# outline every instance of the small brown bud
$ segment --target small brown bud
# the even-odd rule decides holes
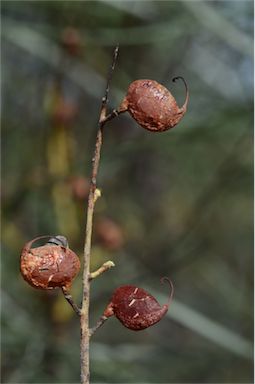
[[[99,243],[104,247],[109,250],[114,251],[119,249],[123,246],[124,242],[124,236],[121,227],[112,220],[106,217],[101,217],[96,221],[95,226],[95,231],[96,237]]]
[[[60,96],[59,100],[57,101],[56,105],[53,110],[52,117],[53,120],[55,124],[63,124],[67,125],[71,124],[77,115],[78,111],[78,107],[75,102],[74,102],[67,100]]]
[[[80,269],[80,262],[77,256],[68,246],[67,239],[63,236],[57,236],[53,237],[49,236],[40,236],[25,244],[21,254],[20,267],[21,273],[24,278],[32,287],[46,290],[61,287],[70,287],[72,281],[78,273]],[[42,238],[50,238],[46,244],[42,246],[31,248],[33,243]]]
[[[154,297],[143,289],[135,286],[128,285],[117,288],[113,294],[111,301],[105,310],[103,316],[108,317],[115,315],[122,324],[127,328],[136,331],[142,330],[151,326],[160,321],[167,312],[173,295],[173,286],[171,281],[167,278],[164,278],[160,280],[166,280],[169,284],[171,288],[171,291],[168,303],[161,306]]]
[[[81,38],[79,33],[77,29],[72,27],[68,27],[64,29],[64,30],[61,37],[61,41],[64,48],[71,56],[75,56],[79,55],[81,48]]]
[[[84,200],[88,197],[90,188],[90,183],[88,179],[82,176],[75,176],[70,179],[70,184],[72,192],[74,198],[78,200]]]
[[[187,85],[183,77],[175,77],[173,81],[180,78],[184,83],[186,90],[186,99],[184,104],[180,109],[178,106],[175,99],[169,91],[164,86],[153,80],[137,80],[131,83],[128,89],[127,95],[126,95],[119,108],[120,113],[124,112],[127,110],[140,126],[148,130],[156,132],[161,132],[174,127],[182,118],[186,111],[189,98],[189,93]]]

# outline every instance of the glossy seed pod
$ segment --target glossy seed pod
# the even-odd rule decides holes
[[[20,269],[23,277],[32,287],[40,289],[52,289],[60,287],[64,287],[69,288],[73,280],[80,270],[80,262],[78,257],[68,246],[67,238],[59,235],[54,237],[50,236],[44,236],[38,237],[27,243],[22,250],[20,262]],[[49,238],[49,241],[45,245],[33,248],[32,247],[33,243],[42,238]]]
[[[153,80],[136,80],[130,84],[127,94],[121,104],[118,111],[120,113],[128,111],[138,124],[149,131],[162,132],[174,127],[183,117],[186,111],[189,98],[189,91],[186,82],[183,77],[174,77],[173,82],[180,78],[184,83],[186,91],[186,99],[184,104],[180,109],[178,106],[175,99],[169,91],[164,86]]]
[[[160,279],[166,281],[170,284],[171,291],[168,303],[161,306],[153,296],[143,289],[132,285],[122,286],[116,289],[109,304],[104,312],[104,317],[116,316],[121,323],[127,328],[136,331],[142,330],[155,324],[161,320],[168,310],[173,294],[173,286],[171,281],[167,278]]]

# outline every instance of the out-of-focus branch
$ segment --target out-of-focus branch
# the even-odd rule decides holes
[[[239,29],[232,23],[223,16],[211,5],[205,2],[198,2],[182,0],[183,6],[189,10],[200,23],[235,49],[244,54],[248,55],[253,56],[253,42],[251,37],[243,32]]]

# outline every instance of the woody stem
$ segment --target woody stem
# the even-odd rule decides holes
[[[89,195],[88,200],[87,216],[85,236],[84,251],[83,287],[82,304],[80,320],[81,334],[81,343],[80,347],[81,351],[81,384],[89,384],[90,371],[89,368],[89,339],[90,337],[89,320],[90,284],[90,266],[91,244],[93,219],[94,209],[97,198],[97,177],[100,160],[101,149],[103,138],[103,128],[106,122],[116,117],[116,114],[112,114],[110,118],[105,119],[107,112],[107,106],[110,83],[117,58],[118,52],[118,45],[114,50],[112,62],[108,76],[104,97],[102,99],[98,128],[94,153],[92,160],[92,170]]]

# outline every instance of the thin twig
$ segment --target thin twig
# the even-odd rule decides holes
[[[108,97],[110,87],[110,83],[117,58],[118,52],[118,45],[114,51],[112,63],[109,72],[104,96],[102,100],[99,122],[98,131],[96,139],[95,150],[92,162],[92,171],[90,189],[88,200],[87,217],[85,238],[84,251],[83,289],[83,293],[81,315],[81,384],[89,384],[89,339],[90,335],[89,324],[89,312],[90,290],[89,275],[90,277],[90,261],[91,247],[92,229],[94,208],[96,200],[95,196],[98,170],[100,159],[100,151],[101,153],[103,127],[106,122],[104,120],[106,116]],[[113,119],[116,115],[112,115]]]
[[[109,317],[107,317],[103,315],[104,316],[101,316],[97,323],[94,327],[90,329],[90,337],[103,325],[108,318]]]
[[[82,315],[81,314],[81,310],[80,309],[75,303],[69,291],[64,287],[61,288],[61,289],[65,298],[67,301],[71,306],[78,316]]]

